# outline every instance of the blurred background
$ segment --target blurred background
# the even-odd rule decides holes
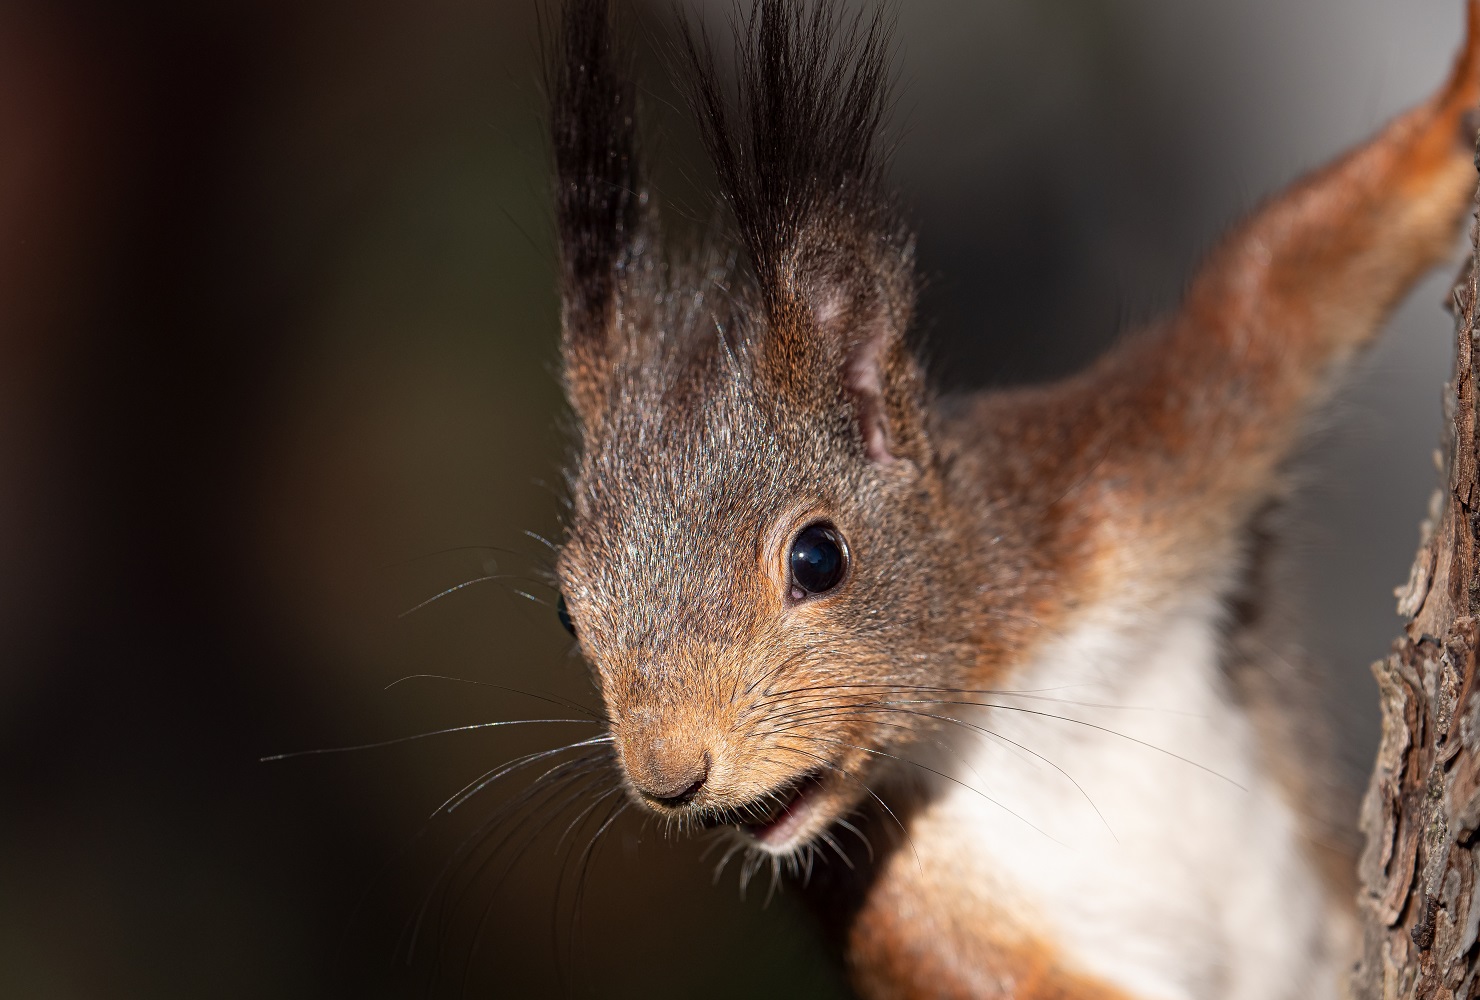
[[[843,997],[794,892],[738,898],[734,870],[712,886],[701,843],[674,843],[624,817],[586,854],[607,809],[547,802],[493,826],[494,846],[453,865],[508,798],[498,787],[428,823],[446,797],[502,762],[590,735],[590,726],[551,724],[464,731],[375,749],[262,763],[263,755],[374,742],[491,720],[581,717],[558,702],[595,700],[541,581],[558,528],[563,408],[554,377],[556,322],[535,0],[51,3],[0,3],[0,994],[12,997]],[[1356,140],[1439,83],[1460,40],[1461,0],[984,0],[901,4],[898,180],[918,220],[930,358],[944,385],[1010,384],[1072,371],[1124,329],[1170,306],[1202,249],[1257,199]],[[1368,667],[1397,631],[1391,589],[1405,578],[1430,488],[1452,323],[1441,310],[1452,270],[1421,287],[1316,434],[1292,548],[1311,610],[1308,644],[1329,665],[1358,764],[1371,756],[1377,713]],[[663,160],[655,186],[680,231],[712,216],[694,134],[655,55],[672,29],[670,5],[632,4],[644,71],[646,127]],[[433,673],[531,692],[428,679],[393,681]],[[447,587],[492,576],[418,608]]]

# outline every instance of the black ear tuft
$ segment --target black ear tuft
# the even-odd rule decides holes
[[[716,61],[706,32],[685,32],[686,49],[693,78],[692,91],[706,144],[763,289],[784,289],[812,230],[838,226],[896,236],[900,227],[890,198],[883,192],[882,173],[886,157],[879,147],[879,133],[890,100],[889,22],[880,10],[866,20],[861,12],[845,20],[834,0],[807,3],[784,0],[757,0],[745,25],[738,28],[738,101],[733,110],[716,73]]]
[[[901,445],[918,439],[906,410],[918,396],[918,371],[902,340],[912,316],[915,292],[912,238],[883,179],[887,159],[880,134],[890,102],[890,21],[883,10],[845,17],[836,0],[756,0],[747,20],[737,26],[738,83],[733,101],[720,81],[712,46],[705,32],[685,31],[692,98],[725,198],[732,210],[771,321],[777,353],[793,357],[814,348],[826,352],[840,386],[852,397],[866,453],[879,462],[897,457]]]
[[[628,75],[619,67],[609,0],[568,0],[548,73],[556,179],[556,218],[562,269],[562,311],[567,365],[594,364],[611,329],[621,272],[637,235],[643,206],[637,158],[634,90]]]

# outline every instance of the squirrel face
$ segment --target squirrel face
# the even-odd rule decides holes
[[[899,426],[911,429],[911,452],[882,460],[871,454],[845,357],[807,310],[769,311],[739,302],[721,330],[692,307],[693,287],[648,298],[662,307],[627,314],[599,374],[567,368],[567,379],[602,378],[573,397],[601,401],[582,415],[582,452],[572,482],[572,513],[558,571],[568,615],[601,688],[622,770],[635,799],[657,812],[687,821],[739,825],[766,849],[785,855],[816,836],[863,799],[876,760],[894,754],[914,728],[867,709],[894,687],[934,679],[967,648],[947,614],[960,556],[947,519],[941,517],[941,477],[924,439],[921,400],[901,394]]]
[[[550,79],[562,272],[563,379],[581,430],[568,533],[556,567],[569,618],[600,685],[622,771],[634,798],[670,818],[744,826],[775,855],[794,852],[868,795],[869,774],[919,729],[898,712],[877,710],[898,687],[952,682],[983,647],[951,610],[965,606],[961,530],[952,519],[921,372],[904,342],[914,306],[913,241],[884,188],[875,134],[889,97],[883,18],[857,22],[831,46],[815,46],[818,33],[785,29],[789,19],[819,16],[771,2],[752,29],[787,73],[749,75],[732,102],[719,82],[707,44],[688,35],[692,100],[736,226],[703,262],[682,266],[667,258],[638,165],[633,88],[616,67],[609,12],[603,0],[573,0]],[[740,257],[744,267],[711,263]]]

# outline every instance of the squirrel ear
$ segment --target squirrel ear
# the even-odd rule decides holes
[[[825,363],[834,366],[845,393],[851,400],[867,457],[883,465],[903,457],[919,463],[923,432],[920,420],[922,375],[904,340],[913,314],[913,252],[908,241],[902,248],[882,241],[878,260],[851,253],[844,260],[835,245],[809,268],[805,255],[798,263],[797,286],[811,320],[811,337],[820,339]]]
[[[556,221],[560,256],[563,377],[572,406],[587,425],[599,419],[610,376],[611,352],[624,281],[638,248],[645,204],[637,161],[634,86],[620,68],[608,0],[569,0],[547,70],[556,179]]]
[[[749,258],[767,315],[769,333],[760,353],[775,360],[774,370],[783,377],[798,374],[807,359],[833,366],[854,403],[867,454],[881,463],[907,456],[920,437],[919,376],[902,341],[913,309],[913,244],[883,183],[885,152],[878,138],[890,103],[890,22],[884,7],[868,17],[845,15],[834,0],[803,4],[779,0],[756,0],[748,19],[737,26],[737,82],[733,98],[720,80],[710,40],[702,28],[685,32],[691,98],[724,195]]]

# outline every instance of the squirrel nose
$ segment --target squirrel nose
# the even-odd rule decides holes
[[[649,767],[643,769],[645,773],[631,775],[634,784],[643,796],[665,807],[679,807],[689,802],[697,795],[707,782],[711,761],[709,753],[704,751],[700,760],[690,762],[688,767],[677,766],[675,762],[649,758]]]

